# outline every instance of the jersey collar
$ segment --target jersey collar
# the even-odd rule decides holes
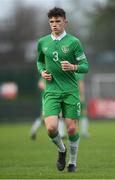
[[[59,40],[59,41],[66,36],[66,35],[67,34],[65,30],[61,35],[56,38],[53,34],[51,34],[51,38],[54,40]]]

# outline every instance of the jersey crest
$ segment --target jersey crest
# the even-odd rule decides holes
[[[63,52],[64,53],[68,53],[69,51],[69,46],[62,46],[61,48]]]

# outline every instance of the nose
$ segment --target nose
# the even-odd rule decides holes
[[[56,23],[54,21],[53,26],[54,27],[56,27]]]

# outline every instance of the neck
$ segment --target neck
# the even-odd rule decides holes
[[[65,32],[63,31],[64,32],[56,33],[52,32],[52,35],[57,38],[62,34]]]

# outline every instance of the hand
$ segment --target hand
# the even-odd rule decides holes
[[[47,70],[43,71],[42,70],[41,76],[45,79],[49,81],[53,80],[52,79],[52,75],[51,74],[47,72]]]
[[[61,61],[61,66],[63,71],[74,71],[75,69],[75,65],[70,63],[67,61]]]

